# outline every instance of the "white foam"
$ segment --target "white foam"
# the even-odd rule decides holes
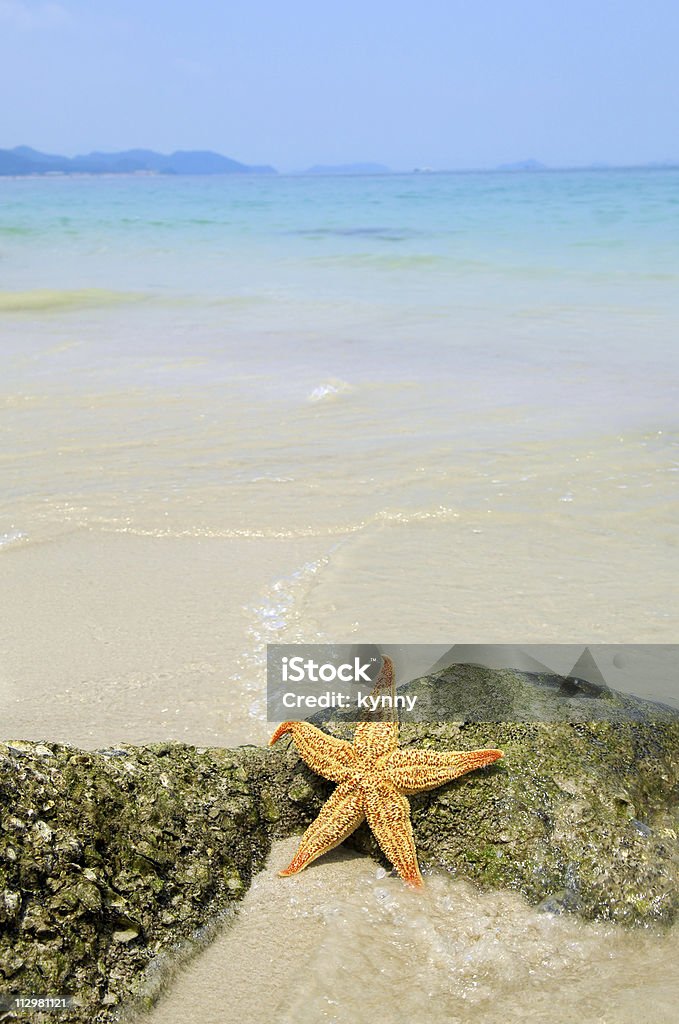
[[[27,539],[27,534],[18,530],[11,530],[0,534],[0,549],[17,544]]]
[[[309,642],[312,638],[303,626],[301,614],[304,598],[314,578],[328,563],[330,556],[326,555],[302,565],[287,576],[276,581],[263,593],[259,601],[243,608],[250,620],[246,630],[248,647],[239,660],[234,678],[239,680],[242,690],[252,698],[249,705],[249,716],[262,722],[266,716],[266,683],[267,643]],[[325,637],[313,636],[314,642],[321,642]]]
[[[322,383],[312,390],[307,399],[311,402],[316,402],[335,397],[348,392],[352,390],[351,385],[345,381],[337,379],[332,379]]]

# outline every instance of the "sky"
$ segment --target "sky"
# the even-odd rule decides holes
[[[286,172],[315,165],[377,160],[397,170],[475,168],[534,158],[550,166],[574,166],[596,162],[628,164],[679,159],[679,62],[676,58],[679,6],[675,0],[423,0],[325,0],[114,0],[0,0],[0,149],[22,144],[63,154],[142,147],[168,152],[177,149],[213,149],[247,163],[269,163]]]

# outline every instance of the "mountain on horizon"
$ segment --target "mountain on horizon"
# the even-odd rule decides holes
[[[211,151],[176,151],[167,155],[144,149],[132,149],[124,151],[107,153],[96,151],[71,158],[59,155],[43,153],[28,146],[19,146],[9,150],[0,149],[0,175],[81,174],[122,174],[149,173],[173,175],[197,175],[258,173],[271,174],[277,173],[272,166],[247,165]]]

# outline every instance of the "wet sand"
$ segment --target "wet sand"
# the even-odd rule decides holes
[[[407,1024],[424,1019],[434,1024],[524,1024],[638,1024],[643,1006],[652,1007],[656,1024],[676,1024],[679,999],[679,932],[628,931],[538,912],[517,895],[506,893],[478,893],[471,885],[438,875],[428,876],[423,893],[412,892],[369,860],[344,850],[334,851],[295,878],[281,880],[275,873],[289,861],[298,841],[291,839],[275,844],[266,869],[257,876],[243,903],[235,925],[225,928],[199,958],[179,970],[154,1010],[139,1020],[145,1024],[170,1024],[180,1020],[217,1024],[270,1024],[318,1024],[323,1021],[339,1024]]]
[[[229,746],[245,742],[265,742],[268,732],[259,675],[261,652],[254,637],[248,652],[249,605],[256,590],[252,579],[269,580],[289,573],[312,552],[308,542],[180,539],[161,539],[77,531],[50,542],[16,547],[2,553],[3,586],[0,595],[0,701],[3,737],[48,739],[93,749],[117,743],[147,743],[172,739],[199,745]]]

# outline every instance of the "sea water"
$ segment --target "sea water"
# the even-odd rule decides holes
[[[265,741],[264,670],[267,641],[676,643],[679,336],[679,171],[658,169],[353,177],[123,177],[0,179],[0,402],[3,430],[0,452],[0,701],[4,734],[96,746],[171,738],[218,745]],[[515,1000],[543,942],[551,1021],[633,1020],[634,994],[619,1017],[598,996],[581,995],[589,1016],[572,1016],[568,985],[579,986],[583,958],[606,969],[614,949],[618,979],[642,966],[647,999],[665,1000],[674,939],[654,937],[632,944],[542,923],[498,896],[497,905],[463,897],[461,930],[443,936],[444,908],[458,906],[444,879],[419,914],[423,932],[438,935],[418,976],[418,988],[434,993],[442,1019],[473,1019],[476,1009],[516,1003],[526,1020],[544,1020],[545,1006]],[[362,953],[389,910],[368,886],[364,901],[346,911]],[[474,986],[464,957],[476,956],[469,934],[492,944],[496,919],[512,942]],[[388,948],[403,971],[419,948],[407,921]],[[318,1008],[324,998],[320,960],[312,986]],[[294,889],[308,909],[316,898],[312,889]],[[561,934],[569,945],[559,974]],[[458,973],[441,975],[440,957]],[[519,984],[509,976],[518,956]]]
[[[0,317],[4,435],[0,456],[0,550],[20,582],[30,563],[34,596],[2,620],[15,636],[26,636],[20,616],[41,616],[48,657],[66,611],[45,608],[49,595],[79,559],[91,594],[103,594],[111,560],[123,591],[148,588],[157,626],[188,648],[216,604],[231,606],[209,648],[229,652],[218,682],[240,658],[240,683],[261,692],[264,644],[270,639],[466,642],[604,641],[673,642],[676,617],[679,358],[679,170],[613,170],[533,173],[418,174],[366,177],[65,177],[0,180]],[[178,556],[176,588],[194,589],[195,622],[181,621],[167,580],[155,603],[152,577],[139,582],[138,560],[161,566]],[[102,637],[115,628],[120,653],[139,619],[123,608],[116,624],[101,620]],[[34,644],[10,643],[10,679],[21,673]],[[193,580],[191,565],[221,561],[222,577]],[[72,586],[73,638],[86,611],[81,588]],[[192,557],[190,539],[214,553]],[[246,736],[249,711],[235,731]]]

